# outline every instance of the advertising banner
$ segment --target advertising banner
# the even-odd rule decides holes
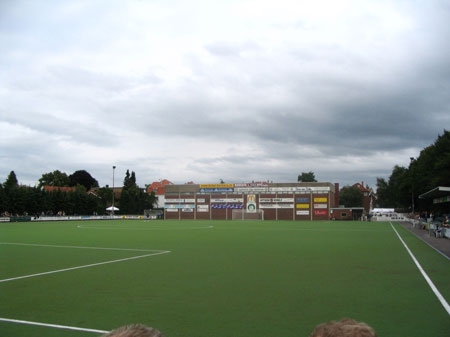
[[[260,198],[260,203],[269,202],[290,202],[290,203],[294,202],[294,198]]]
[[[195,205],[193,204],[166,204],[165,207],[167,209],[180,209],[187,208],[194,209],[195,207]]]
[[[221,193],[234,192],[234,188],[200,188],[199,191],[201,193]]]
[[[209,212],[209,205],[197,205],[197,212]]]
[[[241,209],[243,208],[243,204],[211,204],[211,208],[214,209]]]
[[[260,203],[259,208],[264,209],[285,209],[294,208],[294,204],[289,204],[285,203],[287,204],[261,204]]]
[[[238,203],[243,203],[244,199],[242,198],[211,198],[211,202],[215,202],[218,203],[222,202],[227,203],[225,202]]]
[[[200,184],[199,187],[199,191],[202,193],[220,193],[233,192],[234,190],[234,184]]]
[[[235,188],[235,190],[239,193],[263,193],[267,192],[267,188],[265,187],[243,187],[239,188]]]
[[[326,186],[314,187],[306,187],[290,186],[286,186],[284,187],[270,187],[267,189],[271,192],[290,192],[311,193],[327,193],[330,191],[330,187]]]
[[[246,208],[248,212],[256,212],[256,196],[253,194],[249,194],[247,197],[247,203]]]
[[[223,183],[225,184],[200,184],[199,187],[202,188],[208,189],[223,188],[234,188],[234,184],[227,184]]]
[[[195,203],[195,199],[191,198],[193,199],[174,199],[166,198],[165,201],[167,203]]]

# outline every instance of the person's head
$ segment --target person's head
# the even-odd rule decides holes
[[[356,321],[356,320],[345,318],[338,321],[332,321],[324,323],[317,325],[309,337],[377,337],[374,329],[365,323]]]
[[[158,330],[154,328],[148,327],[142,324],[132,324],[130,325],[122,326],[108,333],[101,336],[102,337],[164,337],[164,335]]]

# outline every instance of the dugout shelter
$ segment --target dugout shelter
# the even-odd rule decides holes
[[[450,187],[442,186],[438,186],[434,188],[420,195],[419,194],[419,199],[425,200],[430,208],[430,210],[433,214],[450,215]]]
[[[365,213],[365,211],[364,207],[350,207],[341,206],[334,208],[332,207],[330,211],[330,219],[333,220],[362,220]]]
[[[448,202],[450,202],[450,187],[438,186],[420,195],[419,194],[419,199],[433,199],[433,203],[436,204]]]

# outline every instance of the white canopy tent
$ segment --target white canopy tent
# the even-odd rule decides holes
[[[395,211],[395,209],[393,208],[373,208],[371,211],[371,213],[379,213],[383,214],[388,213],[394,213]]]

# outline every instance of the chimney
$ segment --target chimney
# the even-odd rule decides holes
[[[339,183],[335,183],[335,188],[334,203],[334,207],[338,207],[339,205],[340,198],[339,197]],[[333,208],[333,205],[332,206]]]

